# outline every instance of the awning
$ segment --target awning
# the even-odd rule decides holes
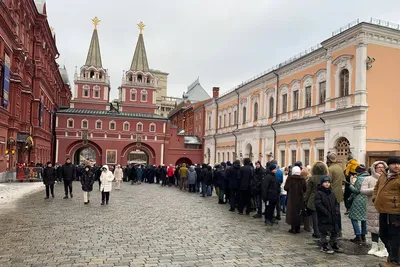
[[[33,146],[34,145],[33,138],[28,134],[23,134],[17,133],[17,142],[20,143],[25,143],[29,144]]]
[[[202,145],[201,139],[197,136],[184,136],[184,144],[201,145]]]

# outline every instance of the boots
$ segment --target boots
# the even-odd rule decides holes
[[[362,243],[362,239],[360,235],[357,235],[355,238],[350,240],[352,242],[356,244],[361,245]]]
[[[378,244],[379,243],[373,242],[372,241],[372,245],[371,250],[368,251],[368,254],[371,255],[375,255],[375,253],[379,251]]]
[[[362,243],[362,244],[366,244],[366,236],[365,235],[361,235]]]

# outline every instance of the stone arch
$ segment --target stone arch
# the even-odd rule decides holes
[[[74,142],[69,145],[66,150],[66,157],[74,157],[75,153],[85,148],[92,148],[95,152],[97,161],[102,161],[102,150],[100,146],[94,142],[87,140],[86,142],[88,143],[83,143],[82,139],[78,141]],[[101,163],[102,162],[97,162],[97,164]]]
[[[156,156],[155,150],[149,145],[144,143],[136,142],[133,143],[128,145],[124,147],[121,153],[121,162],[127,162],[128,157],[128,153],[134,150],[138,150],[142,151],[146,153],[148,157],[148,163],[152,165],[154,165],[155,164]]]
[[[351,156],[351,147],[349,139],[346,139],[348,138],[342,136],[337,139],[335,145],[335,151],[337,155],[338,159],[338,163],[342,165],[344,168],[348,161],[348,157]]]
[[[252,143],[247,143],[245,147],[245,158],[250,158],[251,161],[254,156],[253,153],[253,148],[251,144]]]
[[[175,165],[176,167],[176,165],[180,165],[184,163],[185,163],[188,168],[189,166],[193,165],[192,160],[188,159],[190,158],[184,157],[179,158],[176,162]]]

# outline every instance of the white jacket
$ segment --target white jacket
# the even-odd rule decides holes
[[[101,184],[100,191],[109,192],[112,190],[112,181],[114,180],[114,176],[112,172],[110,171],[107,165],[105,165],[101,168],[105,168],[107,169],[106,171],[102,171],[100,178]]]
[[[284,190],[285,184],[288,176],[284,174],[283,177],[283,183],[281,185],[281,195],[287,195],[287,191]],[[283,171],[284,173],[284,170]]]
[[[123,178],[123,171],[121,167],[116,167],[114,171],[114,176],[116,181],[121,181]]]

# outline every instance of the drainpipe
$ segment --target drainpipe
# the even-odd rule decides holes
[[[273,151],[273,157],[276,158],[276,139],[277,133],[276,135],[276,130],[273,126],[273,125],[277,120],[278,113],[279,107],[278,109],[279,103],[278,99],[279,81],[279,75],[276,71],[272,72],[274,73],[277,79],[276,92],[275,98],[276,100],[275,115],[275,119],[271,124],[270,126],[271,128],[274,132],[274,139],[272,151]]]
[[[218,132],[218,124],[219,120],[218,111],[218,103],[217,98],[215,99],[216,103],[216,128],[214,136],[213,134],[214,142],[214,165],[217,159],[216,157],[217,153],[216,148],[217,150],[216,136]]]
[[[163,161],[165,162],[165,154],[166,146],[165,148],[166,139],[167,127],[169,119],[167,119],[169,118],[165,119],[165,130],[164,134],[163,147],[164,147],[163,152]],[[165,165],[167,164],[163,164]]]
[[[235,139],[235,155],[237,159],[237,136],[235,131],[239,130],[238,129],[238,125],[239,111],[239,101],[240,99],[239,94],[237,89],[234,90],[237,95],[237,112],[235,124],[236,124],[236,129],[231,133],[234,135]]]

